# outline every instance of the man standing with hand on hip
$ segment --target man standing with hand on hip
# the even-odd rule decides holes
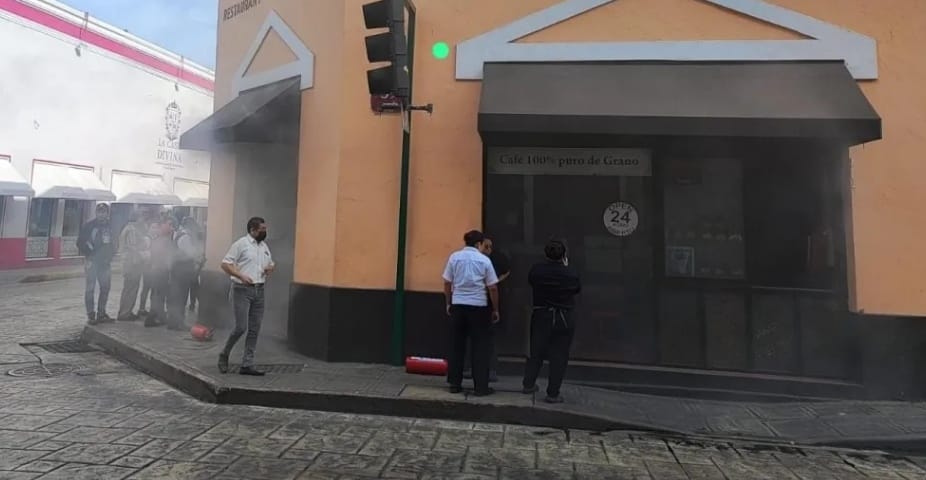
[[[264,287],[267,276],[271,274],[274,267],[269,248],[266,243],[267,229],[265,219],[253,216],[247,223],[247,234],[232,244],[221,265],[224,272],[230,276],[233,283],[233,300],[235,325],[222,352],[219,357],[218,366],[220,373],[228,372],[228,357],[237,341],[246,331],[245,349],[239,374],[261,376],[265,373],[254,368],[254,355],[264,310]]]
[[[481,232],[474,230],[464,234],[465,247],[450,256],[443,275],[447,312],[451,319],[451,353],[448,368],[448,381],[451,393],[459,393],[463,391],[462,385],[466,343],[470,340],[475,396],[486,396],[495,392],[489,387],[489,364],[491,335],[490,326],[500,320],[498,308],[498,278],[491,262],[486,253],[485,236]]]

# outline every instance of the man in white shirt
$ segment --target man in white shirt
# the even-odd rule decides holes
[[[267,278],[275,268],[266,242],[267,230],[265,219],[253,216],[247,223],[248,234],[233,243],[223,260],[221,266],[224,272],[230,276],[233,283],[233,300],[236,325],[219,357],[218,367],[220,372],[224,373],[228,372],[228,356],[236,343],[246,331],[245,349],[239,374],[261,376],[265,373],[255,369],[253,360],[264,310],[264,286]]]
[[[474,396],[485,396],[494,393],[489,384],[490,329],[492,324],[499,321],[498,300],[498,278],[491,262],[486,253],[485,236],[481,232],[474,230],[464,234],[465,247],[450,256],[443,275],[447,312],[451,319],[451,349],[448,370],[448,381],[451,393],[459,393],[463,391],[462,385],[467,339],[470,339],[474,387]]]

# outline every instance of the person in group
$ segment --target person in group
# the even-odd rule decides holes
[[[169,293],[170,279],[170,270],[173,259],[174,247],[173,235],[176,229],[176,224],[173,218],[168,217],[155,224],[151,247],[150,277],[151,281],[151,309],[145,321],[145,327],[154,327],[164,325],[168,320],[166,304]]]
[[[229,275],[233,284],[233,298],[235,325],[218,360],[218,368],[221,373],[228,373],[228,358],[234,346],[243,334],[247,333],[244,352],[239,374],[246,375],[261,376],[265,373],[254,368],[254,357],[265,305],[264,287],[268,277],[273,271],[275,267],[270,250],[266,242],[267,228],[265,220],[260,217],[253,217],[247,221],[246,229],[247,234],[233,243],[222,261],[221,269]]]
[[[193,225],[195,226],[194,231],[193,238],[197,246],[203,254],[197,263],[190,289],[189,296],[189,312],[195,312],[197,303],[199,296],[199,292],[201,281],[200,276],[206,262],[205,253],[205,230],[203,226],[195,223],[194,220]]]
[[[183,330],[187,327],[185,323],[186,311],[186,303],[197,267],[203,255],[195,240],[195,223],[190,216],[183,219],[183,225],[174,233],[170,275],[170,284],[168,296],[168,330]]]
[[[110,222],[110,207],[106,204],[99,204],[96,208],[96,217],[81,228],[77,241],[79,253],[85,258],[85,267],[86,279],[84,300],[89,325],[112,322],[112,318],[107,315],[106,310],[111,284],[111,262],[116,250],[115,240]],[[98,283],[100,288],[98,302],[94,304],[95,289]]]
[[[505,281],[511,274],[510,262],[506,254],[500,250],[495,248],[493,239],[486,237],[484,243],[485,254],[488,256],[499,281],[498,287],[499,291],[499,302],[502,303],[504,298],[503,291]],[[499,330],[505,325],[500,321],[490,327],[489,355],[489,382],[493,383],[498,381],[497,371],[498,361],[496,340]],[[467,356],[464,374],[464,378],[472,379],[471,356]],[[504,310],[500,304],[498,311]]]
[[[123,275],[124,279],[117,317],[119,321],[133,321],[139,318],[134,312],[138,296],[140,284],[144,271],[148,253],[147,246],[145,241],[147,234],[143,225],[138,222],[138,214],[133,212],[130,216],[128,222],[121,232],[118,243],[123,256]]]
[[[150,217],[146,222],[144,239],[147,255],[143,268],[142,282],[138,316],[146,319],[150,315],[146,308],[149,302],[152,288],[153,280],[151,267],[152,263],[150,252],[153,239],[157,237],[160,227],[158,222]]]
[[[575,324],[570,315],[575,305],[575,296],[581,292],[580,278],[569,266],[566,243],[561,240],[553,239],[548,242],[544,249],[545,260],[532,266],[527,278],[532,290],[532,304],[533,308],[530,327],[530,355],[527,362],[523,382],[524,394],[532,394],[538,391],[536,381],[544,360],[549,362],[549,370],[546,403],[563,403],[563,398],[560,392],[568,362],[569,353],[575,330]]]
[[[490,332],[491,325],[501,320],[498,308],[498,279],[491,262],[485,252],[485,237],[481,231],[473,230],[464,235],[464,248],[451,254],[443,274],[446,310],[451,319],[451,345],[447,379],[452,393],[459,393],[463,391],[462,384],[467,341],[470,341],[474,390],[475,396],[486,396],[495,392],[489,386],[489,366]]]

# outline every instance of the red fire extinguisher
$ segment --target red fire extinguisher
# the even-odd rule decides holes
[[[406,358],[406,372],[412,374],[431,375],[442,376],[447,374],[448,368],[447,360],[435,358],[410,356]]]
[[[203,341],[203,342],[212,340],[214,329],[205,326],[200,324],[195,324],[191,329],[191,334],[193,338],[198,341]]]

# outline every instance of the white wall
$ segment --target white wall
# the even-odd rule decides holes
[[[31,180],[33,159],[92,166],[105,185],[110,186],[112,169],[162,175],[166,186],[173,188],[173,177],[209,181],[209,153],[178,151],[176,141],[168,140],[165,122],[168,103],[176,102],[181,110],[180,132],[185,131],[213,112],[212,92],[183,82],[91,45],[83,45],[80,57],[74,52],[78,40],[0,11],[0,65],[4,66],[0,74],[0,155],[10,155],[14,166],[25,179]],[[4,238],[25,236],[25,218],[28,201],[8,201],[2,230]]]

